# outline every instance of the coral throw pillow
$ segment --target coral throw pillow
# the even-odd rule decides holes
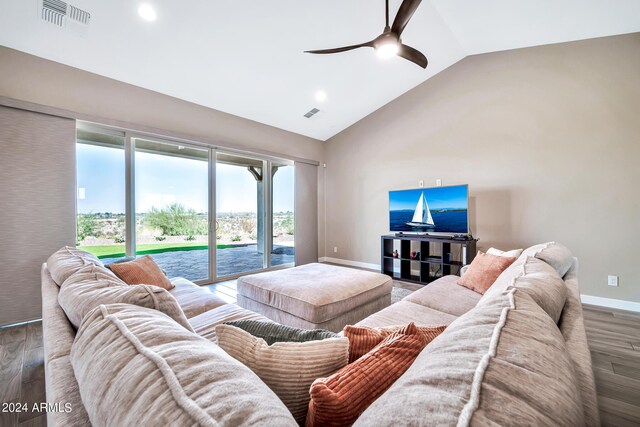
[[[388,336],[376,347],[355,362],[346,366],[327,378],[320,378],[314,381],[310,389],[311,400],[306,421],[306,427],[329,426],[348,426],[354,423],[363,411],[390,387],[408,368],[426,345],[427,341],[425,337],[414,324],[410,324]]]
[[[169,290],[175,287],[155,262],[151,256],[147,255],[132,261],[110,264],[109,267],[116,275],[126,283],[130,285],[141,284],[154,285]]]
[[[467,270],[462,277],[458,279],[457,284],[468,288],[478,293],[483,294],[490,288],[500,274],[517,259],[514,257],[510,257],[490,255],[479,251],[477,255],[469,266]]]
[[[349,363],[352,363],[370,351],[387,337],[407,326],[395,326],[380,328],[374,328],[363,326],[355,326],[347,325],[343,331],[343,335],[349,339]],[[446,329],[446,325],[434,327],[425,327],[417,326],[419,332],[423,334],[428,344]]]

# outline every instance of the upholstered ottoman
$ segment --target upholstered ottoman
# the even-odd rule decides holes
[[[392,281],[390,277],[377,273],[317,263],[313,263],[288,269],[256,274],[242,277],[237,280],[237,303],[242,307],[259,313],[281,324],[308,329],[321,328],[339,333],[346,324],[354,324],[368,316],[390,305],[391,299]]]

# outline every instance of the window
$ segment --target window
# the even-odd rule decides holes
[[[77,242],[79,247],[96,255],[107,263],[122,257],[151,255],[170,277],[184,277],[193,281],[208,282],[293,263],[295,251],[294,196],[294,167],[291,161],[240,154],[230,151],[120,131],[79,123],[77,131]]]
[[[104,134],[78,129],[76,149],[77,175],[77,246],[99,257],[110,259],[125,256],[125,240],[126,236],[125,221],[125,139],[123,134]]]
[[[142,139],[134,139],[135,155],[135,211],[136,235],[135,254],[140,255],[151,254],[158,265],[165,270],[169,277],[182,277],[192,280],[200,280],[209,278],[209,265],[208,166],[208,150],[158,142]]]
[[[293,263],[295,259],[295,247],[294,240],[295,232],[294,209],[294,166],[291,164],[286,164],[274,162],[272,165],[272,219],[273,223],[271,257],[271,265],[274,266]]]
[[[216,270],[217,277],[221,277],[263,269],[265,265],[265,250],[264,179],[265,161],[226,153],[217,153],[216,172],[216,239],[218,243]]]

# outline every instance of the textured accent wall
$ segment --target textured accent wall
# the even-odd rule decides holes
[[[470,213],[473,233],[480,238],[479,247],[509,249],[554,239],[567,245],[580,260],[579,278],[582,294],[640,302],[636,240],[640,233],[640,33],[480,55],[466,58],[327,141],[326,154],[326,248],[338,247],[338,254],[327,251],[333,257],[379,264],[380,235],[388,232],[388,190],[417,187],[419,179],[431,187],[439,177],[445,185],[469,183],[471,196]],[[606,286],[608,274],[620,275],[620,288]]]
[[[74,245],[75,238],[75,121],[52,116],[4,107],[0,107],[0,325],[41,318],[40,266],[55,251],[65,245]]]

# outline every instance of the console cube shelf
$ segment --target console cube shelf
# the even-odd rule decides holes
[[[381,273],[389,276],[395,279],[420,284],[427,284],[443,276],[460,273],[460,269],[471,262],[476,254],[476,240],[461,240],[429,236],[395,235],[383,235],[381,239]],[[398,251],[398,257],[394,257],[393,252]]]

